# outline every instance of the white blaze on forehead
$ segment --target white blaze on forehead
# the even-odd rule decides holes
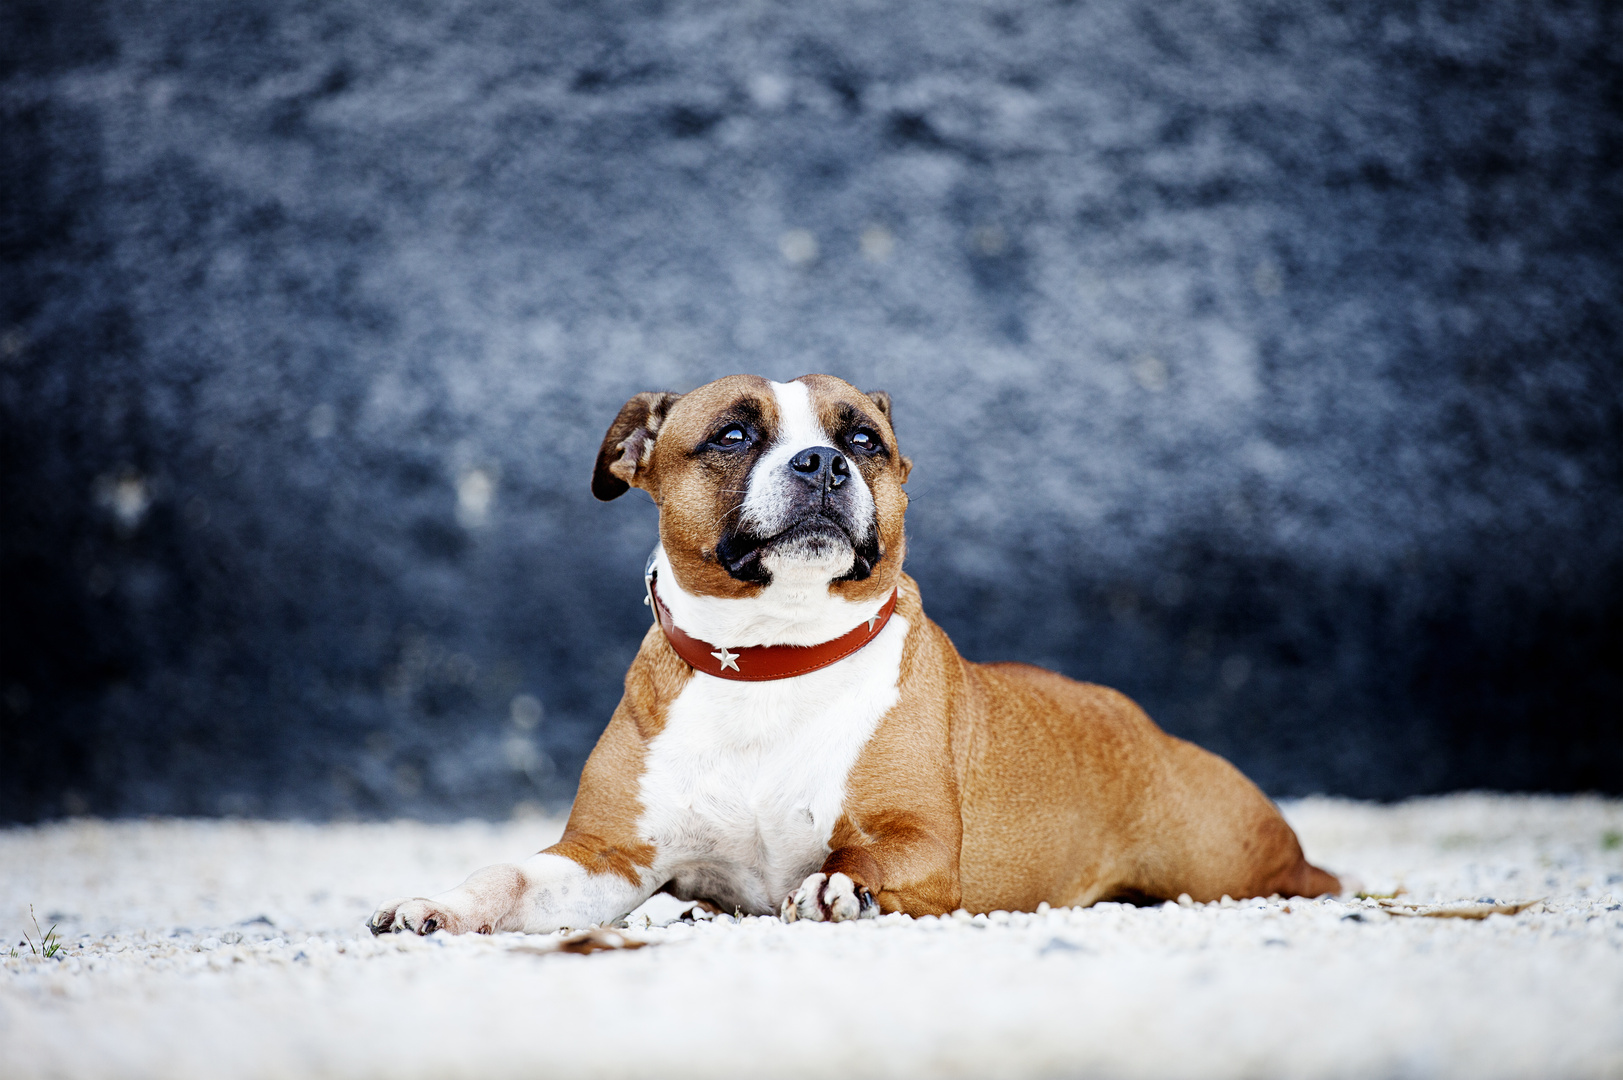
[[[830,437],[823,427],[813,405],[809,388],[804,382],[781,383],[773,382],[771,386],[779,408],[779,432],[772,451],[783,451],[785,461],[801,450],[814,446],[830,446]]]
[[[771,387],[778,406],[779,422],[776,438],[769,449],[758,459],[750,474],[742,509],[743,521],[764,535],[774,535],[788,526],[793,503],[793,485],[799,482],[789,475],[788,463],[803,450],[818,446],[832,446],[832,439],[819,418],[808,386],[803,382],[772,383]],[[852,463],[849,480],[854,486],[851,492],[854,523],[860,531],[857,540],[865,539],[873,514],[872,496],[858,469]]]

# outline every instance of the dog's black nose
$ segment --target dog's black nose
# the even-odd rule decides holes
[[[847,459],[836,449],[824,445],[804,449],[789,462],[790,468],[808,482],[825,489],[838,488],[849,478],[850,468]]]

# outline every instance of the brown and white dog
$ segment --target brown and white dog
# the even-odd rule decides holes
[[[1339,893],[1338,879],[1306,862],[1295,835],[1269,800],[1226,760],[1164,733],[1124,694],[1021,664],[968,663],[924,613],[917,584],[903,572],[909,463],[897,446],[887,394],[866,394],[832,376],[812,375],[783,385],[752,376],[729,376],[684,395],[643,392],[624,405],[602,444],[591,489],[602,500],[642,487],[660,508],[659,545],[650,561],[649,590],[656,616],[625,679],[625,695],[586,764],[563,839],[522,862],[487,867],[438,897],[389,901],[370,920],[372,931],[543,932],[613,922],[660,890],[728,911],[836,921],[895,911],[916,915],[1090,904],[1101,900]]]

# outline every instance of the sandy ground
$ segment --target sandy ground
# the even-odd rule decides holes
[[[1373,900],[1262,902],[1134,909],[1110,904],[1030,915],[785,925],[772,918],[658,925],[676,913],[671,903],[639,913],[627,934],[655,947],[580,955],[554,953],[555,937],[370,938],[361,922],[380,898],[449,887],[477,865],[526,853],[559,832],[556,820],[457,825],[85,820],[0,832],[0,932],[9,935],[0,983],[0,1073],[7,1077],[755,1077],[1623,1077],[1623,801],[1463,795],[1385,807],[1323,799],[1285,805],[1315,862],[1360,874],[1369,892],[1404,891],[1395,910]],[[1541,900],[1521,913],[1474,920],[1393,914],[1436,902]],[[30,952],[30,903],[45,927],[58,922],[66,946],[49,960]]]

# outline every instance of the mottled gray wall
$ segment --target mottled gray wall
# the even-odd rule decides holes
[[[1272,791],[1391,796],[1458,786],[1623,789],[1623,427],[1619,23],[1615,5],[1091,2],[1063,3],[73,3],[11,1],[0,15],[5,162],[0,167],[0,400],[4,453],[4,619],[0,813],[507,814],[517,801],[565,801],[646,623],[638,571],[655,531],[646,499],[594,504],[586,484],[597,442],[622,400],[641,389],[687,389],[721,374],[831,372],[894,395],[903,447],[914,459],[910,562],[930,610],[972,658],[1024,658],[1129,690],[1169,728],[1228,754]]]

